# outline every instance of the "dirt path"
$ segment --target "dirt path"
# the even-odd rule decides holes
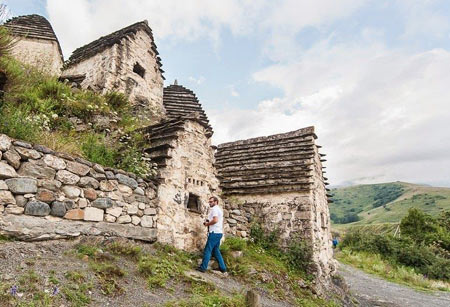
[[[390,282],[369,274],[363,272],[350,266],[340,263],[339,273],[342,275],[349,286],[351,292],[359,301],[361,306],[365,306],[369,307],[376,306],[395,306],[401,307],[405,306],[412,307],[446,307],[450,306],[450,293],[446,292],[440,292],[430,293],[417,291],[408,287]]]

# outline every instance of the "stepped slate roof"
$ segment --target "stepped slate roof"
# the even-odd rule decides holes
[[[75,50],[67,61],[66,66],[69,67],[93,56],[116,44],[120,43],[122,39],[127,37],[134,38],[135,34],[140,30],[142,30],[146,32],[152,40],[151,47],[152,52],[156,55],[158,67],[161,73],[165,72],[161,69],[162,66],[161,59],[158,55],[156,44],[154,43],[154,39],[151,28],[148,26],[148,22],[145,20],[131,25],[107,35],[100,38],[90,43]]]
[[[209,123],[209,121],[199,101],[194,92],[180,85],[175,84],[164,88],[163,95],[163,103],[166,110],[168,118],[173,118],[182,117],[190,114],[196,112],[198,112],[200,116],[200,119],[208,130],[212,133],[212,128]]]
[[[246,194],[269,193],[296,191],[310,191],[312,183],[316,136],[314,132],[314,127],[309,127],[286,133],[237,141],[219,145],[215,156],[220,182],[220,186],[225,194]]]
[[[14,36],[20,36],[28,38],[40,39],[53,41],[57,42],[61,56],[62,58],[62,52],[60,47],[59,42],[49,21],[45,17],[33,14],[29,15],[14,17],[5,22],[3,26],[7,28],[10,34]]]

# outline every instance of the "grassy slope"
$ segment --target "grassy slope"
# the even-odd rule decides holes
[[[361,185],[336,189],[332,189],[333,199],[338,201],[330,206],[331,213],[341,216],[347,212],[359,212],[358,215],[362,220],[354,223],[340,225],[336,223],[335,228],[347,227],[351,225],[363,225],[385,223],[398,223],[407,213],[408,209],[413,207],[418,208],[431,215],[436,216],[444,210],[450,210],[450,188],[433,187],[400,182],[373,185]],[[386,209],[382,206],[374,209],[372,205],[377,192],[373,187],[388,186],[393,185],[400,185],[404,188],[402,195],[393,201],[386,204]]]

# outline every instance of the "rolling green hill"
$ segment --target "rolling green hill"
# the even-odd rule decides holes
[[[445,210],[450,210],[450,188],[433,187],[400,182],[391,183],[360,185],[342,188],[331,189],[331,192],[334,203],[330,204],[330,213],[333,224],[339,227],[338,224],[353,225],[367,225],[385,223],[398,223],[407,213],[408,209],[413,207],[418,208],[431,215],[436,216]]]

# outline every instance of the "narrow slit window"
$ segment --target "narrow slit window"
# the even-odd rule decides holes
[[[137,74],[143,78],[144,78],[145,74],[145,69],[137,62],[136,62],[133,68],[133,72]]]
[[[201,209],[200,203],[200,199],[197,195],[190,193],[189,194],[189,199],[187,205],[188,210],[195,212],[200,212],[200,207]]]

